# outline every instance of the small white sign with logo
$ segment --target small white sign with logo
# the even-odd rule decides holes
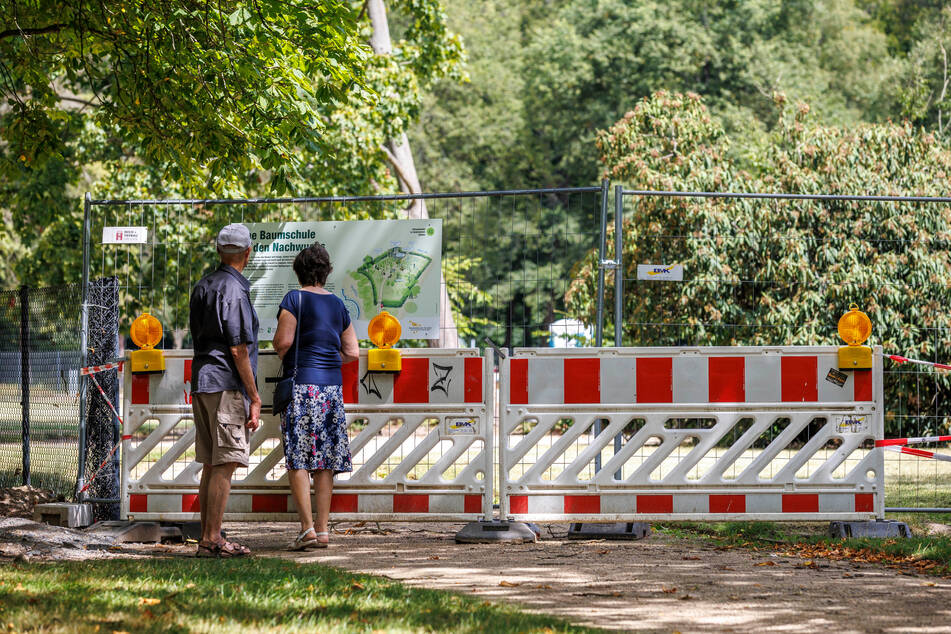
[[[142,244],[147,242],[147,227],[103,227],[102,244]]]
[[[677,264],[670,265],[656,264],[637,264],[637,279],[651,281],[675,281],[679,282],[683,281],[683,265]]]
[[[448,435],[475,435],[477,432],[478,419],[466,417],[467,418],[447,417],[446,422],[446,426]]]
[[[835,417],[835,422],[838,433],[866,433],[868,430],[868,423],[869,417],[866,415],[841,415]]]

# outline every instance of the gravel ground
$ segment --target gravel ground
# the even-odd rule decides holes
[[[330,549],[299,553],[287,552],[286,546],[296,533],[296,525],[276,523],[234,523],[226,525],[230,538],[248,544],[258,556],[274,556],[383,576],[415,586],[461,592],[490,600],[515,602],[528,610],[561,616],[573,622],[624,631],[665,632],[748,632],[770,630],[789,632],[948,632],[951,628],[951,580],[873,564],[782,556],[774,552],[721,548],[709,540],[655,534],[642,541],[566,540],[564,527],[544,528],[541,540],[534,544],[457,545],[452,538],[461,525],[417,524],[337,525]],[[38,561],[116,557],[192,557],[195,545],[113,545],[106,539],[80,531],[50,527],[19,518],[0,518],[0,565],[16,559]]]

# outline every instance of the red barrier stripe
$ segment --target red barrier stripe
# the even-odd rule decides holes
[[[711,494],[709,497],[709,513],[746,513],[746,495],[741,495]]]
[[[858,494],[855,494],[855,512],[874,512],[874,494],[868,493],[862,493]]]
[[[192,378],[192,367],[193,359],[185,359],[183,366],[183,381],[186,383],[190,383]]]
[[[781,360],[781,402],[812,402],[818,400],[817,383],[817,356],[784,356]]]
[[[673,402],[672,393],[672,358],[668,357],[657,358],[653,357],[636,358],[635,372],[636,376],[636,402],[641,403],[669,403]]]
[[[358,512],[358,494],[332,494],[330,512],[335,513],[353,513]]]
[[[745,357],[710,357],[708,361],[708,382],[709,402],[745,402]]]
[[[199,495],[195,494],[183,494],[181,497],[181,511],[185,512],[200,513]]]
[[[131,402],[133,405],[144,404],[149,404],[150,374],[133,374],[131,380]]]
[[[286,513],[288,509],[288,499],[287,495],[268,494],[253,494],[251,502],[251,512],[256,513]]]
[[[854,392],[854,401],[874,401],[872,385],[872,374],[871,370],[853,370]]]
[[[509,497],[510,505],[510,512],[513,514],[526,514],[528,511],[528,496],[524,495],[514,495]]]
[[[148,496],[143,494],[131,494],[130,496],[129,511],[135,513],[143,513],[148,512]]]
[[[464,513],[481,513],[482,509],[482,495],[470,495],[464,495]]]
[[[480,357],[467,357],[464,361],[464,403],[481,403],[483,399],[483,359]]]
[[[526,404],[529,402],[528,397],[528,359],[511,359],[510,364],[510,402],[514,404]]]
[[[393,513],[429,513],[429,496],[424,494],[394,494],[393,499]]]
[[[359,400],[359,361],[353,361],[342,365],[343,399],[345,404],[357,404]]]
[[[401,371],[395,374],[394,381],[393,399],[394,403],[429,403],[429,359],[417,357],[404,357],[401,362]]]
[[[134,437],[131,435],[122,435],[121,438],[121,440],[125,441],[126,440],[130,440]]]
[[[819,498],[818,494],[782,494],[782,513],[805,513],[809,512],[816,513],[819,511]]]
[[[673,495],[636,495],[636,513],[673,513]]]
[[[596,358],[565,358],[564,363],[564,403],[600,403],[600,360]]]
[[[585,513],[592,514],[596,514],[600,513],[600,496],[594,495],[564,495],[564,514],[580,514]]]

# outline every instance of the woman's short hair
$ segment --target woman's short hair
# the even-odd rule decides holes
[[[297,276],[299,283],[304,286],[325,284],[328,277],[333,269],[328,251],[321,243],[317,242],[301,251],[295,258],[293,265],[293,269]]]

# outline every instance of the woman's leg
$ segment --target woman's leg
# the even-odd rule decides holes
[[[314,471],[314,476],[316,492],[316,530],[318,533],[323,532],[328,532],[329,513],[331,504],[333,483],[334,471],[330,469],[322,469]],[[319,537],[321,542],[326,540]]]
[[[310,475],[307,470],[299,469],[288,470],[288,476],[293,497],[298,510],[298,514],[301,524],[301,533],[314,526],[313,522],[311,500],[311,488]]]

